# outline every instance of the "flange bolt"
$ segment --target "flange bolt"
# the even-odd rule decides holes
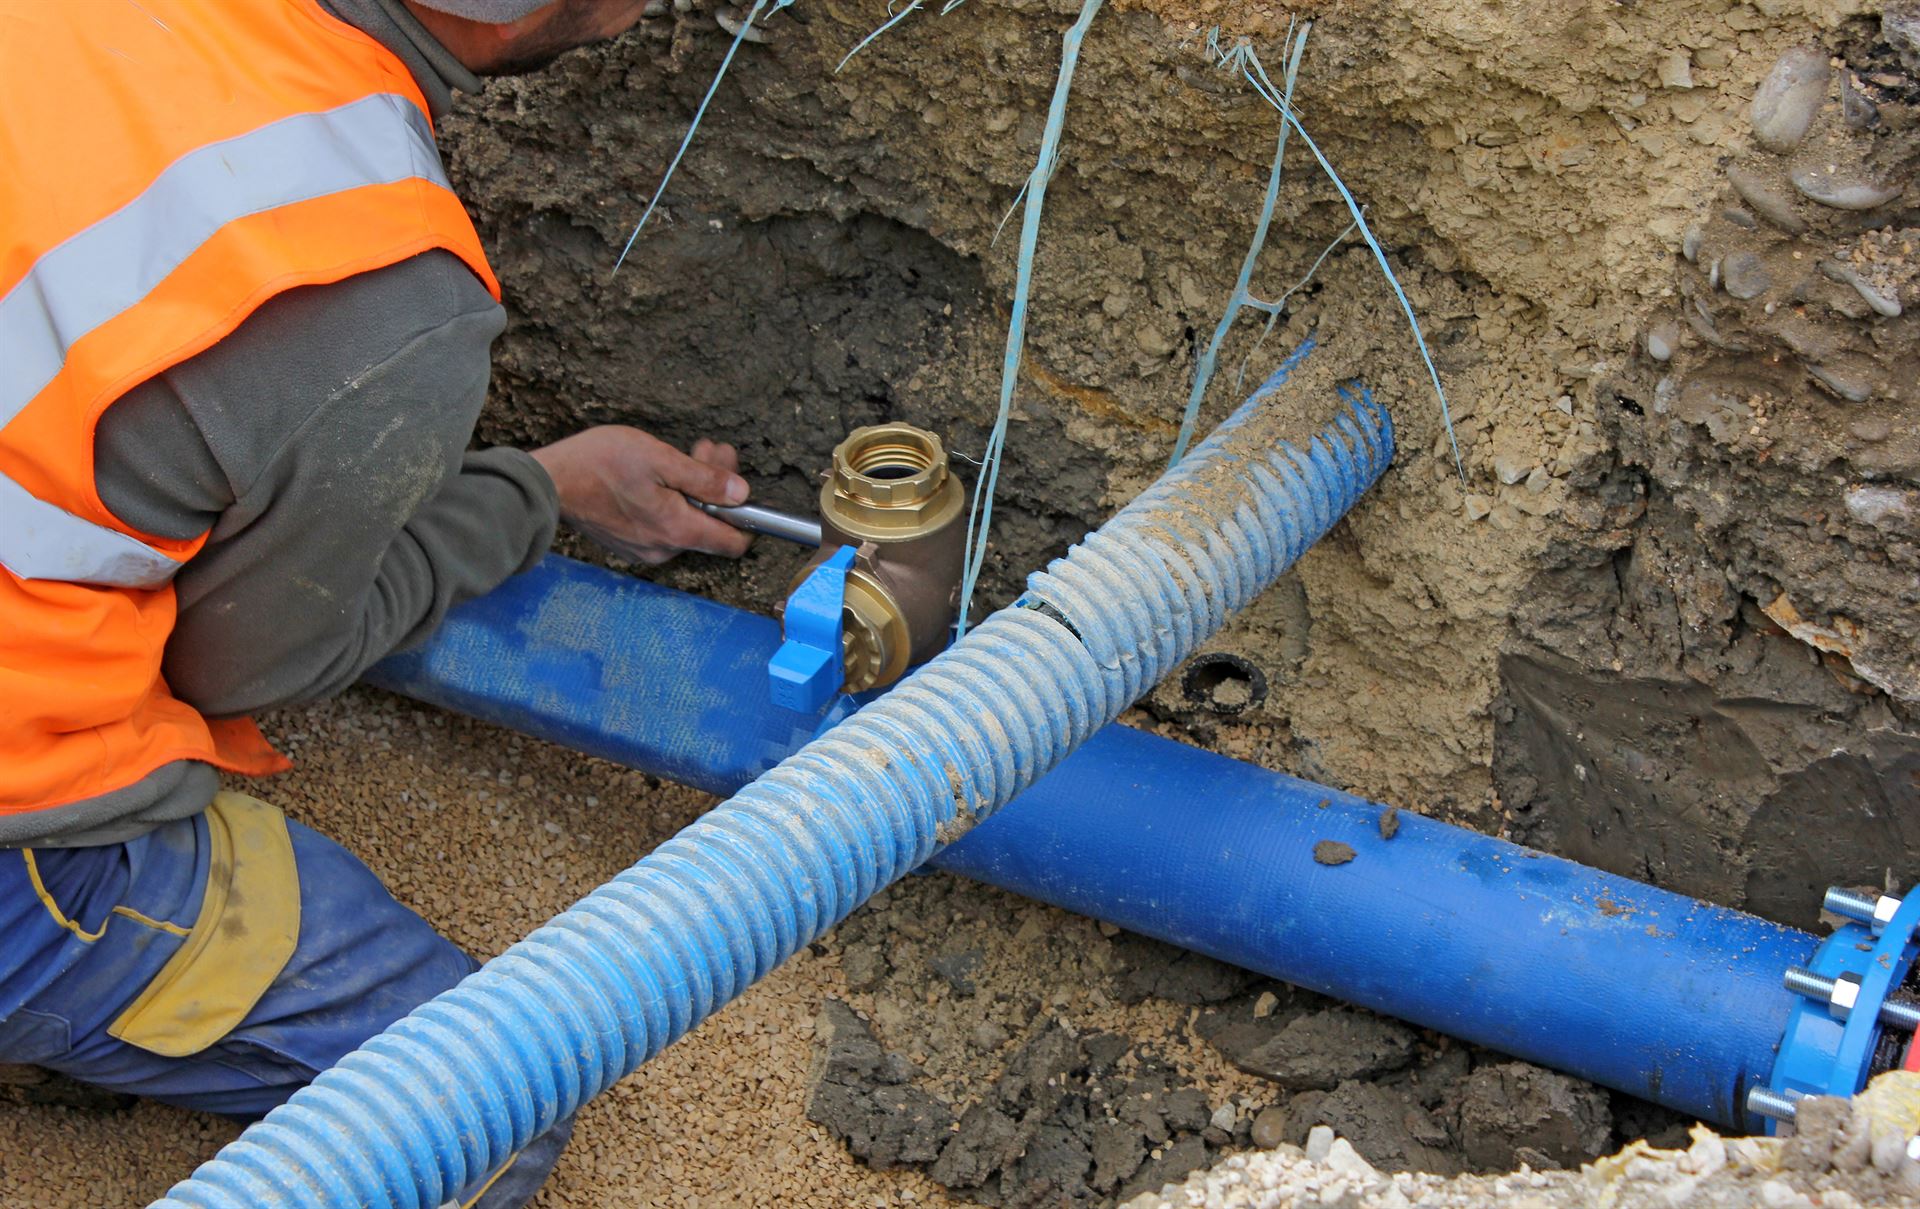
[[[1824,1001],[1836,1019],[1846,1020],[1856,1005],[1861,984],[1857,975],[1843,975],[1838,978],[1830,978],[1799,967],[1790,967],[1783,978],[1784,988],[1799,995]],[[1920,1005],[1907,1000],[1889,997],[1880,1004],[1879,1019],[1883,1024],[1911,1032],[1920,1028]]]
[[[1804,1097],[1802,1093],[1791,1091],[1780,1093],[1762,1085],[1756,1085],[1749,1090],[1746,1100],[1747,1112],[1780,1121],[1792,1122],[1796,1119],[1798,1101]]]
[[[1822,907],[1829,913],[1867,925],[1876,935],[1881,932],[1902,904],[1902,900],[1888,895],[1867,895],[1839,887],[1830,887],[1825,894]]]

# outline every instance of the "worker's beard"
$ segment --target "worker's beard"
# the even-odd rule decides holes
[[[550,18],[540,26],[505,47],[500,58],[488,65],[482,74],[489,76],[509,76],[529,74],[542,69],[567,52],[607,38],[600,25],[602,0],[562,0]]]

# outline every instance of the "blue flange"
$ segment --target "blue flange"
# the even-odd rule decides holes
[[[1878,934],[1861,923],[1844,923],[1815,951],[1808,971],[1822,980],[1858,982],[1854,1004],[1841,1016],[1828,999],[1805,993],[1796,996],[1769,1081],[1770,1091],[1788,1101],[1811,1095],[1851,1096],[1862,1090],[1874,1073],[1872,1062],[1884,1027],[1880,1012],[1892,991],[1901,986],[1920,949],[1914,935],[1920,928],[1920,893],[1910,893]],[[1769,1116],[1766,1132],[1776,1134],[1784,1122]]]

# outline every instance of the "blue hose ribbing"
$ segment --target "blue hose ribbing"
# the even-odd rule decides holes
[[[1303,348],[1205,443],[1099,531],[1032,580],[1021,605],[1002,610],[888,695],[815,741],[455,987],[341,1061],[172,1190],[159,1206],[216,1209],[359,1206],[432,1209],[691,1028],[886,885],[1010,800],[1116,715],[1297,559],[1383,472],[1393,449],[1386,411],[1363,397],[1303,449],[1267,442],[1247,424],[1307,350]]]

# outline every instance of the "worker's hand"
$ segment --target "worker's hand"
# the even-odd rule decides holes
[[[608,425],[588,429],[531,453],[550,474],[558,493],[562,520],[608,549],[649,565],[657,565],[688,549],[738,558],[747,550],[751,535],[694,508],[687,496],[713,504],[736,505],[745,502],[750,490],[738,472],[738,454],[732,446],[702,439],[694,445],[691,456],[636,428]]]

